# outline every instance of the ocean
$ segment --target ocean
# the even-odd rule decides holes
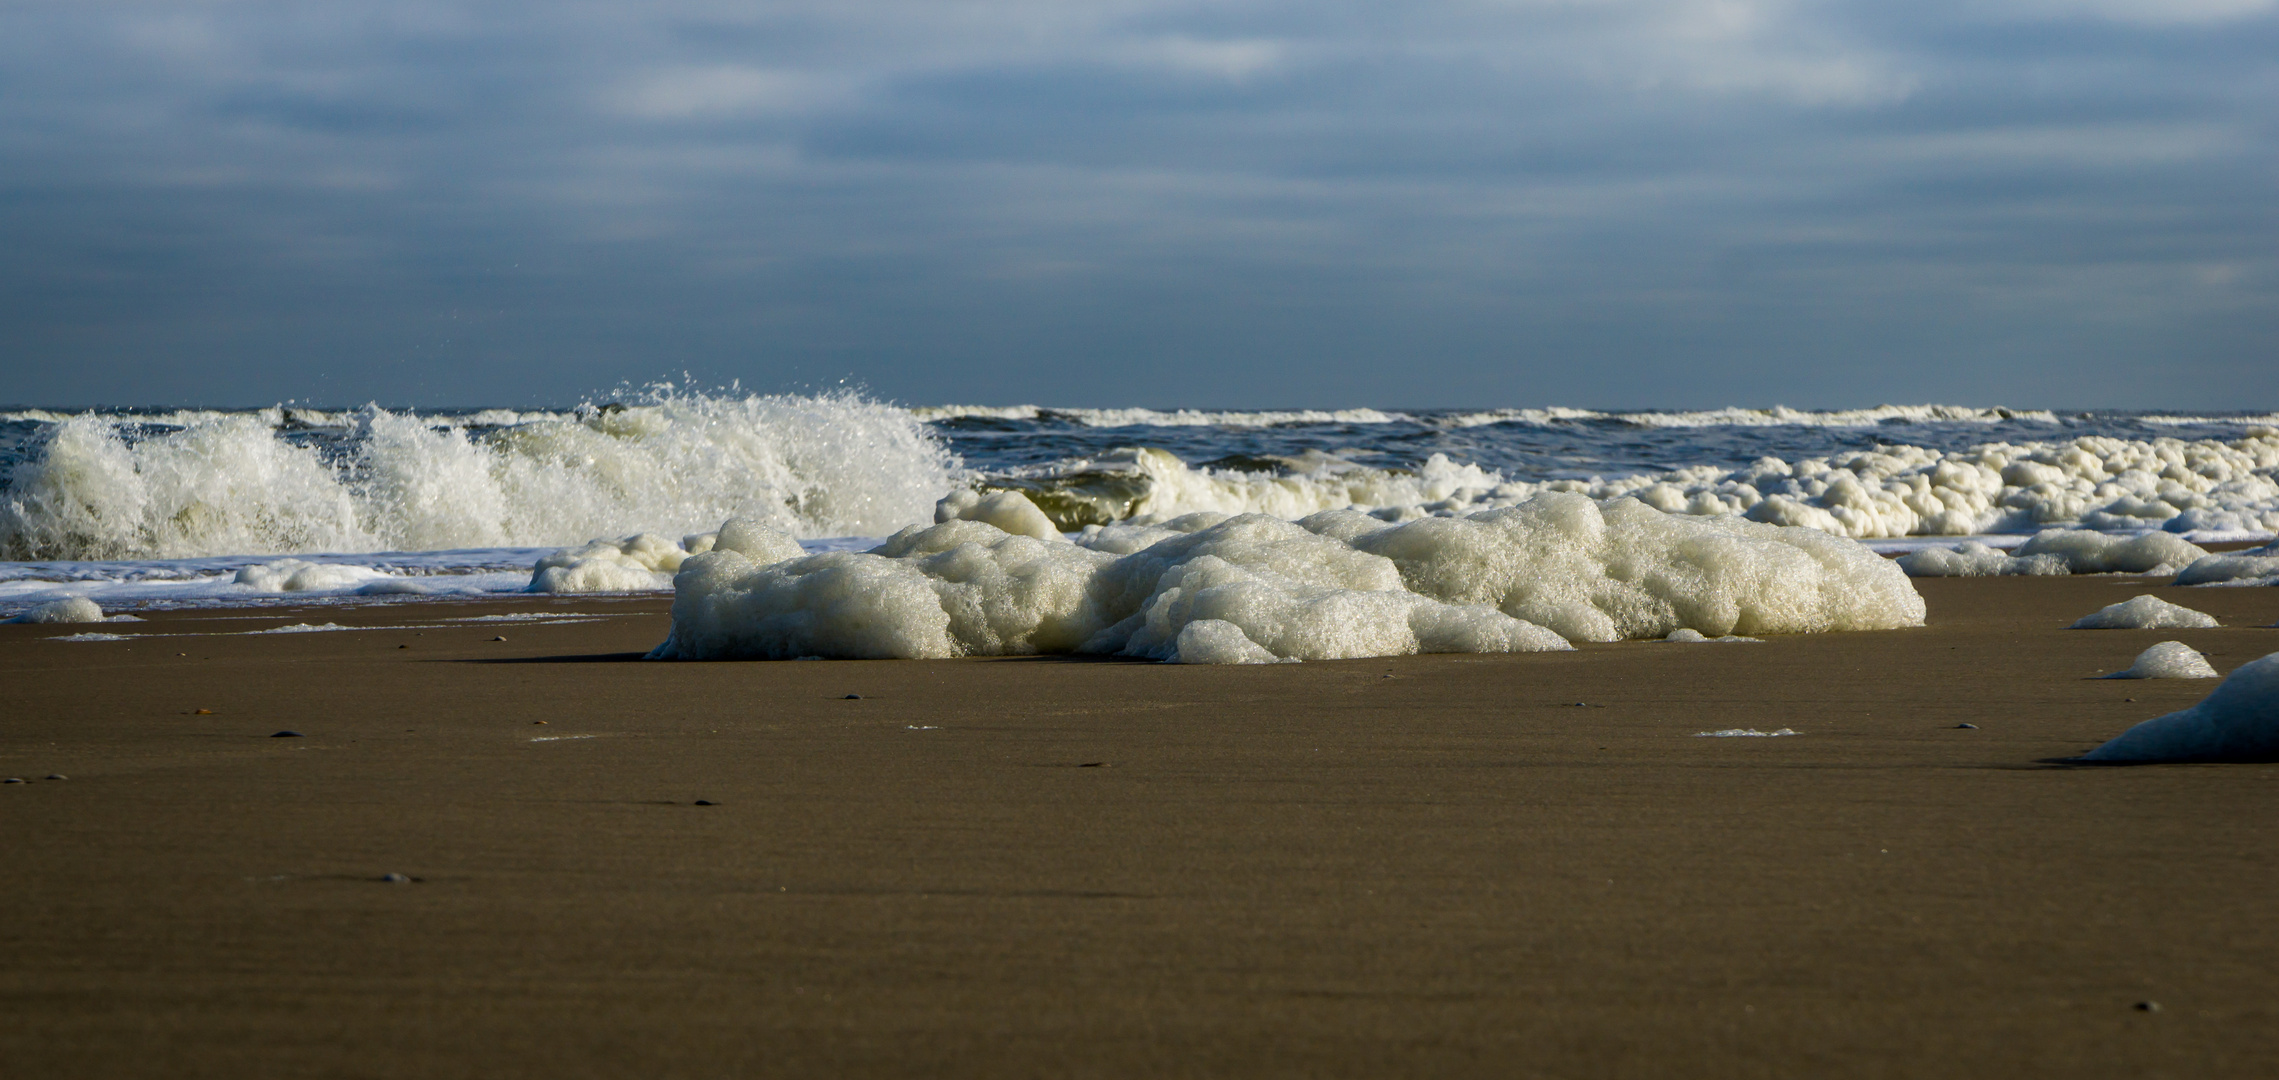
[[[1664,512],[1806,526],[1887,549],[1974,537],[2002,548],[2049,526],[2176,534],[2199,541],[2279,536],[2279,415],[1918,406],[1816,411],[1787,408],[1608,412],[1570,408],[1231,411],[895,405],[851,392],[777,395],[659,389],[559,410],[355,408],[0,410],[0,616],[61,596],[87,595],[107,608],[337,599],[389,600],[521,591],[546,553],[590,540],[652,534],[674,541],[752,517],[795,536],[808,551],[865,549],[907,525],[933,522],[935,502],[956,488],[1021,491],[1061,529],[1164,521],[1199,511],[1296,517],[1348,506],[1389,522],[1480,513],[1553,491],[1639,500]]]

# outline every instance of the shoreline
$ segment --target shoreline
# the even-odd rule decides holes
[[[1447,1074],[2257,1075],[2272,1015],[2279,932],[2266,918],[2279,765],[2075,767],[2051,763],[2203,697],[2216,681],[2096,681],[2157,640],[2185,640],[2224,672],[2279,648],[2279,590],[2171,587],[2115,574],[2063,578],[1913,579],[1931,609],[1924,629],[1782,637],[1754,645],[1583,644],[1573,653],[1417,656],[1228,668],[1066,657],[901,661],[623,663],[664,639],[668,597],[518,597],[147,612],[129,642],[48,643],[87,626],[0,626],[0,677],[14,692],[0,746],[11,840],[0,933],[0,1057],[30,1075],[594,1075]],[[2065,631],[2072,619],[2145,591],[2223,618],[2217,630]],[[531,612],[596,615],[570,624],[453,619]],[[243,634],[289,622],[359,624],[352,632]],[[1799,737],[1706,739],[1696,731],[1787,727]]]

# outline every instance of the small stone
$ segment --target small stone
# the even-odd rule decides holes
[[[862,695],[851,693],[844,696],[843,700],[860,700]]]
[[[507,639],[503,636],[494,636],[491,640],[495,642],[505,642]]]
[[[542,720],[532,721],[533,725],[542,726],[549,725],[550,722]]]
[[[288,738],[305,737],[300,733],[289,729],[279,731],[272,734],[271,738]]]
[[[697,799],[693,805],[700,806],[713,806],[718,804],[710,800],[702,799]]]
[[[59,773],[51,773],[46,776],[45,779],[50,780],[65,780],[69,777]]]
[[[1966,722],[1955,725],[1956,729],[1978,730],[1978,725]]]
[[[192,710],[191,715],[212,715],[214,710],[203,708]]]
[[[2151,1013],[2155,1013],[2161,1011],[2161,1007],[2159,1003],[2147,1000],[2138,1002],[2132,1007],[2137,1011]]]
[[[28,782],[21,778],[13,777],[8,777],[0,780],[0,784],[22,784]]]
[[[396,647],[399,649],[408,649],[410,645],[406,644],[400,644]]]
[[[381,876],[379,880],[385,883],[400,884],[411,883],[413,879],[407,875],[391,872]]]

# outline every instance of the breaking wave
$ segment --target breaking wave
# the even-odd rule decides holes
[[[855,394],[730,396],[672,392],[655,390],[638,403],[560,412],[487,411],[444,416],[370,408],[350,412],[274,409],[246,412],[184,410],[158,415],[9,415],[40,427],[0,498],[0,557],[16,560],[171,559],[227,554],[398,551],[567,545],[605,534],[710,527],[729,517],[758,519],[798,536],[881,535],[930,517],[933,504],[962,475],[954,455],[911,413]]]

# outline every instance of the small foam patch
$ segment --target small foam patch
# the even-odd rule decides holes
[[[2141,652],[2130,668],[2099,677],[2106,679],[2180,679],[2215,678],[2218,674],[2201,654],[2182,642],[2168,641],[2155,644]]]
[[[2213,616],[2168,602],[2147,594],[2108,606],[2071,624],[2071,629],[2201,629],[2218,627],[2219,623]]]

